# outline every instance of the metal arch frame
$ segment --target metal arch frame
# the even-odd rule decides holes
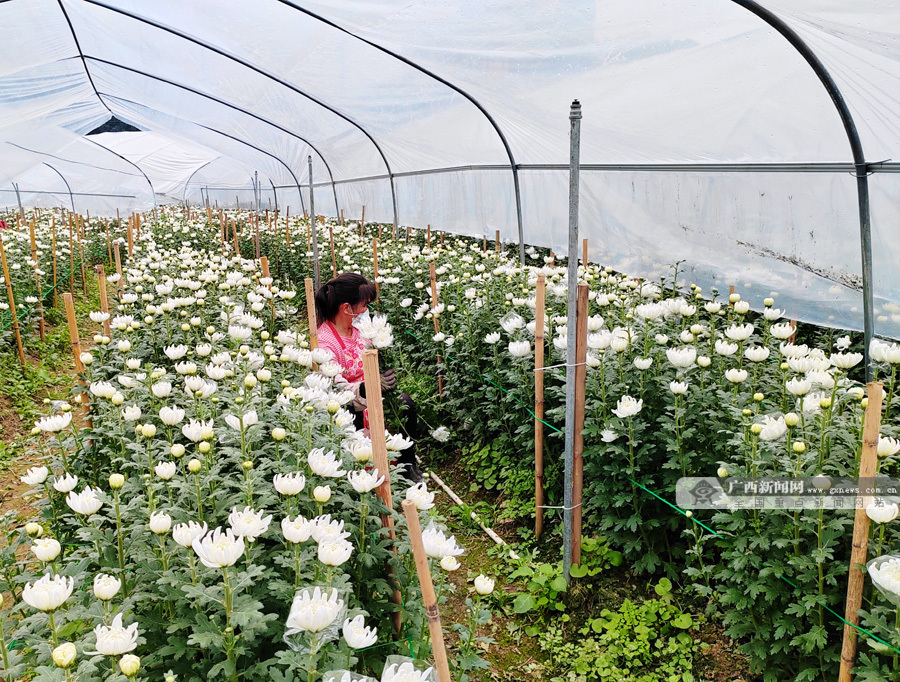
[[[212,127],[191,121],[187,121],[194,125],[245,145],[259,152],[276,160],[286,168],[293,178],[299,192],[301,191],[299,181],[290,166],[277,156],[267,151],[241,139]],[[122,97],[106,93],[97,93],[101,97],[105,96],[115,100],[125,102],[150,109],[147,105]]]
[[[101,105],[109,112],[111,116],[114,116],[113,112],[106,104],[100,96],[86,63],[84,54],[82,50],[71,20],[63,4],[63,0],[57,0],[57,3],[65,19],[70,31],[87,78],[91,86]]]
[[[114,155],[133,166],[142,174],[150,187],[154,203],[154,209],[155,211],[158,205],[157,203],[155,189],[146,173],[135,163],[128,159],[124,156],[105,146],[91,139],[86,135],[82,138],[98,146]]]
[[[270,182],[270,184],[272,187],[274,199],[275,207],[275,211],[276,217],[278,214],[278,203],[276,186],[275,185],[271,178],[269,178]]]
[[[71,188],[68,182],[62,173],[57,169],[50,164],[46,162],[41,162],[53,170],[58,174],[65,184],[69,193],[71,205],[72,205],[72,212],[76,213],[74,201],[74,196],[72,192]]]
[[[189,184],[191,180],[199,171],[212,163],[216,159],[212,159],[201,165],[192,172],[185,183],[183,191],[182,203],[186,202],[186,191]],[[201,197],[202,195],[202,186],[201,188]]]
[[[100,63],[127,71],[182,89],[236,111],[271,126],[284,133],[301,141],[314,151],[322,161],[328,172],[332,185],[336,184],[332,171],[327,160],[318,148],[305,138],[290,130],[264,117],[212,95],[175,81],[155,75],[139,69],[122,65],[86,54],[85,59]],[[332,186],[336,212],[338,216],[340,212],[335,188]]]
[[[511,148],[504,134],[495,119],[479,101],[460,87],[411,60],[385,47],[356,34],[332,21],[321,16],[303,7],[299,7],[289,0],[276,0],[279,2],[352,37],[398,60],[455,91],[474,105],[485,117],[498,135],[504,147],[508,157],[513,179],[516,205],[520,263],[525,264],[523,221],[518,168]]]
[[[736,4],[754,14],[776,30],[795,48],[811,67],[825,88],[839,114],[850,144],[856,173],[859,212],[864,320],[864,355],[866,382],[872,381],[873,374],[871,365],[870,348],[874,333],[874,296],[872,288],[872,260],[871,224],[868,182],[869,167],[866,161],[859,135],[851,113],[839,88],[824,65],[796,31],[774,13],[758,4],[755,0],[731,0]]]
[[[372,135],[359,123],[347,115],[316,97],[251,63],[194,37],[167,26],[119,8],[109,6],[98,0],[82,0],[87,3],[113,12],[158,29],[192,43],[238,64],[280,85],[329,111],[359,130],[373,145],[382,159],[388,173],[391,187],[395,227],[398,223],[398,215],[396,191],[394,180],[394,175],[389,162],[381,147]]]

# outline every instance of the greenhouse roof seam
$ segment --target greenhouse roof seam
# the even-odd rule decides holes
[[[397,224],[397,203],[393,172],[389,162],[380,145],[366,128],[354,119],[323,101],[292,84],[241,58],[206,42],[170,27],[119,8],[112,7],[96,0],[82,0],[88,4],[100,7],[135,20],[181,38],[243,66],[304,97],[331,112],[349,123],[363,133],[372,143],[381,157],[389,176],[391,188],[394,212],[394,223]]]
[[[524,238],[521,199],[518,172],[519,167],[516,162],[512,151],[507,139],[496,120],[476,98],[462,88],[411,60],[379,44],[364,38],[337,24],[307,9],[302,8],[287,0],[276,0],[279,2],[305,14],[381,51],[445,85],[464,97],[472,103],[485,117],[494,129],[503,144],[509,160],[509,169],[513,176],[520,250],[520,260],[524,265]]]
[[[116,173],[124,173],[121,170],[97,165],[86,162],[67,159],[52,153],[29,148],[17,143],[6,140],[4,143],[17,148],[37,155],[49,157],[67,163],[84,166]]]
[[[97,57],[86,55],[84,58],[144,76],[190,92],[215,102],[272,126],[281,131],[303,142],[316,152],[327,170],[332,182],[334,181],[333,173],[329,164],[321,151],[304,137],[266,118],[217,97],[172,80],[167,79],[135,68],[122,65]]]

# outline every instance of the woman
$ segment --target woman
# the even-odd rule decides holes
[[[356,325],[357,321],[368,319],[368,304],[376,299],[376,285],[357,273],[343,273],[321,286],[315,295],[318,343],[319,347],[329,350],[342,368],[340,384],[346,382],[346,388],[354,393],[355,424],[358,429],[363,428],[364,419],[363,412],[366,406],[362,356],[364,341]],[[400,452],[398,463],[407,465],[404,472],[405,477],[417,482],[421,480],[421,475],[415,459],[415,446]],[[415,440],[417,433],[417,417],[414,402],[403,393],[399,398],[405,406],[407,419],[406,430],[408,435]],[[381,380],[382,390],[386,392],[394,389],[398,383],[393,368],[382,373]]]

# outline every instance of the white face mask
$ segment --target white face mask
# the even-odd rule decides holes
[[[368,310],[361,313],[354,316],[352,322],[352,326],[359,328],[362,325],[364,325],[370,321],[370,315]]]

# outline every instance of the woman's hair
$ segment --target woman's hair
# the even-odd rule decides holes
[[[315,302],[317,325],[320,325],[327,321],[333,321],[337,315],[342,304],[349,303],[353,308],[362,303],[368,304],[376,299],[376,285],[358,273],[342,273],[319,288],[315,295]]]

